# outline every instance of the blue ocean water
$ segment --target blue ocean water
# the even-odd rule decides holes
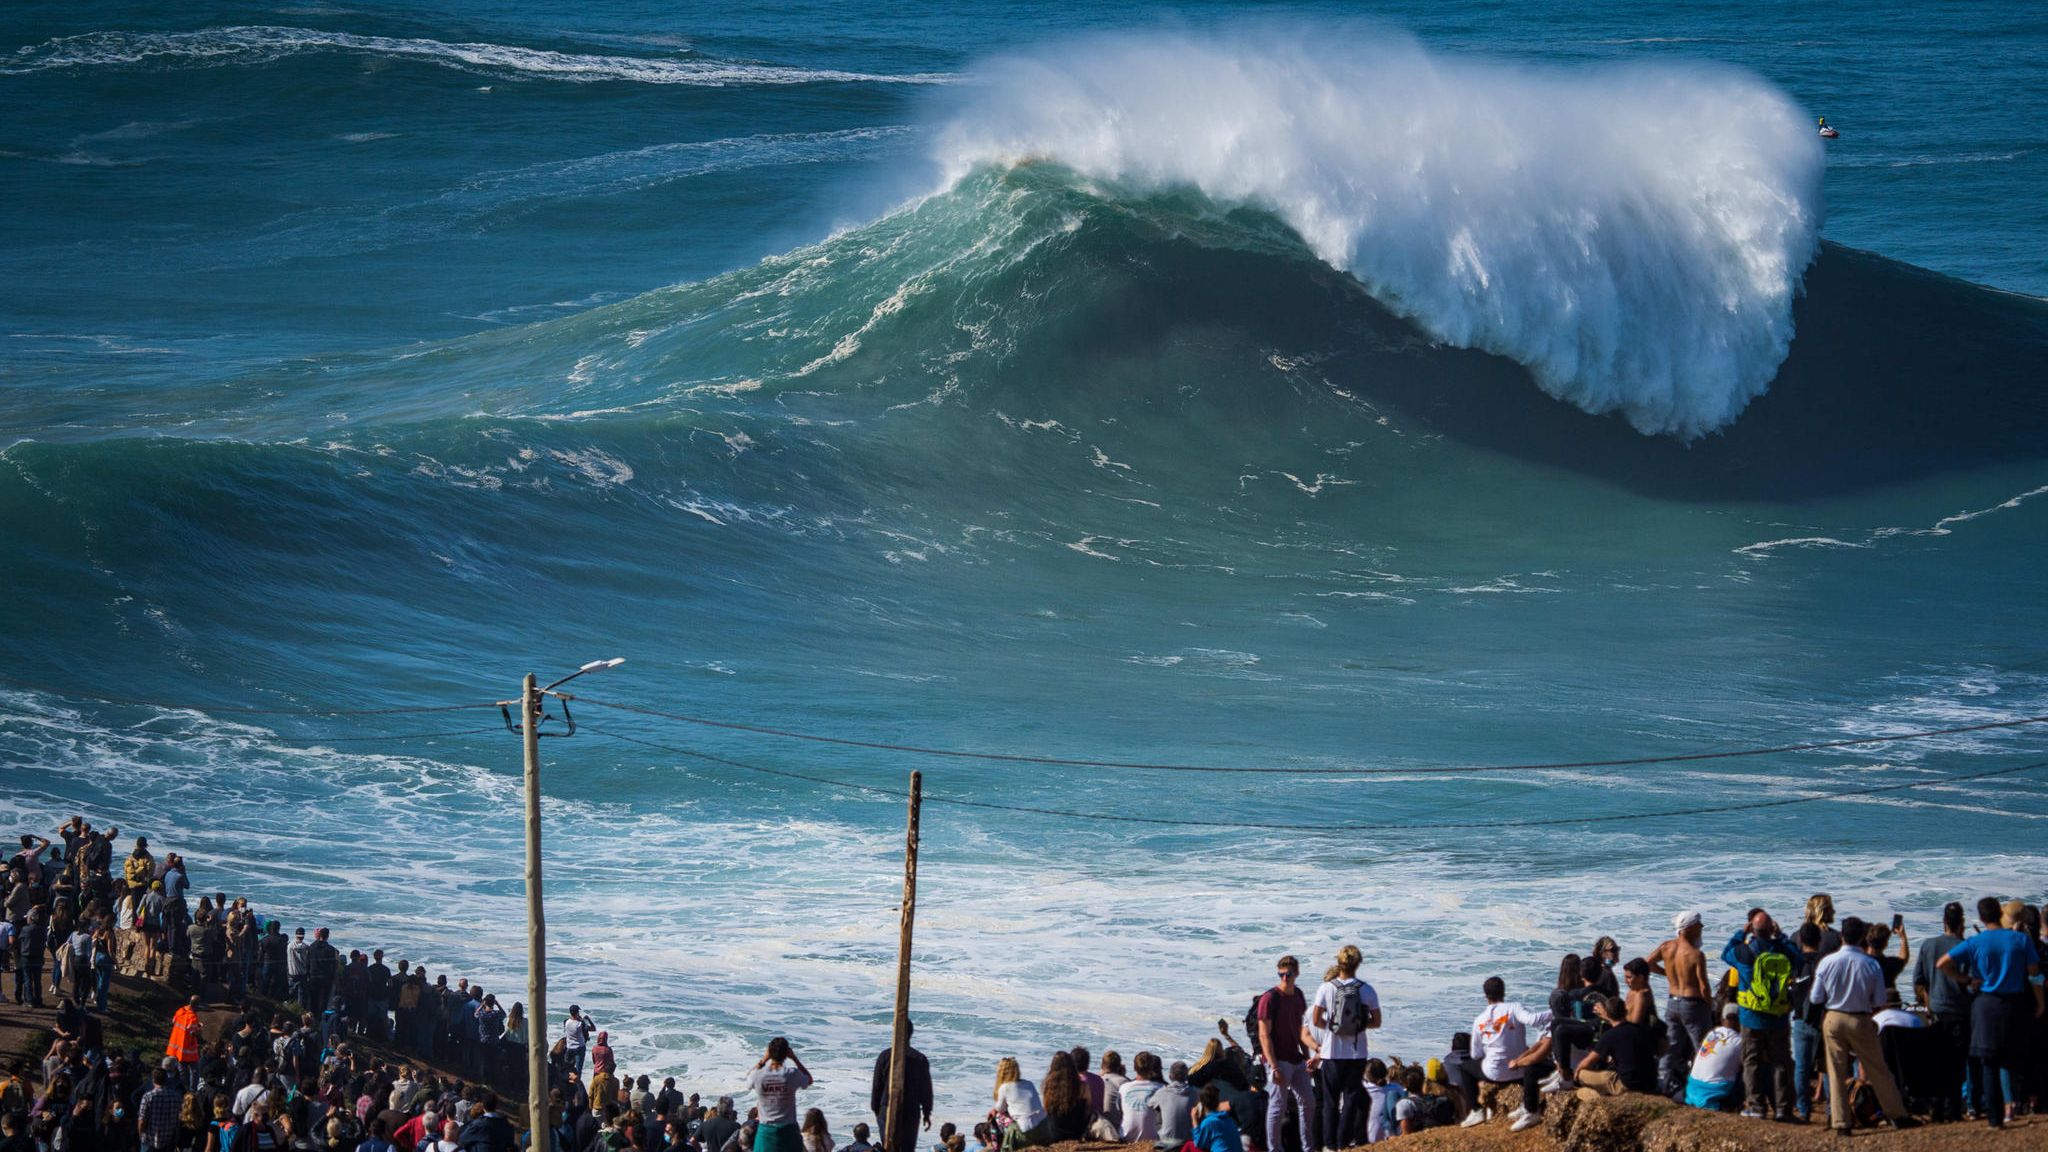
[[[1330,769],[1604,760],[1888,734],[2048,714],[2048,632],[2042,625],[2048,362],[2048,18],[2005,6],[1207,5],[1112,12],[1087,4],[952,5],[906,14],[832,3],[756,5],[13,5],[0,15],[0,380],[5,820],[44,829],[79,809],[188,847],[212,885],[510,985],[521,975],[516,743],[489,712],[344,718],[234,712],[480,703],[596,656],[630,660],[586,684],[592,699],[878,741],[1091,759]],[[713,1093],[739,1084],[750,1049],[780,1031],[804,1047],[836,1124],[850,1125],[890,1003],[901,802],[880,794],[920,767],[932,796],[1068,813],[929,806],[915,1005],[951,1116],[978,1111],[994,1059],[1075,1043],[1191,1055],[1216,1016],[1236,1016],[1280,949],[1319,957],[1355,940],[1388,1007],[1386,1051],[1434,1055],[1496,972],[1535,997],[1559,953],[1607,931],[1646,949],[1677,907],[1701,906],[1714,927],[1827,887],[1846,911],[1907,913],[1917,929],[1953,894],[2043,895],[2040,774],[1938,781],[2048,760],[2048,741],[2027,727],[1751,759],[1472,775],[1247,776],[929,760],[710,729],[584,704],[579,736],[546,746],[555,987],[623,1034],[622,1061]],[[1543,823],[1758,803],[1912,783],[1925,786],[1773,808],[1587,824]]]

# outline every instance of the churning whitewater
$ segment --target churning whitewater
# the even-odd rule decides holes
[[[1302,30],[1105,37],[991,64],[938,138],[936,159],[949,183],[979,164],[1051,160],[1107,184],[1144,190],[1192,187],[1220,204],[1254,206],[1277,214],[1328,263],[1355,276],[1381,301],[1443,342],[1507,355],[1525,365],[1545,390],[1594,414],[1618,412],[1641,432],[1692,438],[1729,424],[1769,385],[1793,338],[1792,306],[1823,224],[1823,151],[1803,112],[1777,88],[1746,72],[1699,65],[1619,65],[1566,71],[1436,55],[1399,35],[1314,40]]]

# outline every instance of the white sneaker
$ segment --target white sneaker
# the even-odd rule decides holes
[[[1511,1125],[1510,1132],[1520,1132],[1536,1126],[1541,1123],[1541,1115],[1533,1113],[1525,1113]]]
[[[1511,1121],[1518,1121],[1528,1114],[1526,1108],[1518,1104],[1515,1108],[1508,1113],[1508,1119]]]
[[[1762,1120],[1766,1118],[1763,1112],[1757,1109],[1745,1109],[1740,1114],[1741,1118]]]
[[[1544,1092],[1555,1092],[1561,1090],[1567,1085],[1563,1075],[1561,1071],[1552,1074],[1540,1083],[1539,1089]]]
[[[1489,1118],[1485,1109],[1475,1108],[1468,1115],[1459,1127],[1467,1128],[1476,1127],[1486,1122]]]

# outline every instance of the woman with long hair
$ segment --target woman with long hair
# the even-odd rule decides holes
[[[527,1058],[528,1036],[523,1003],[514,1002],[507,1012],[504,1030],[499,1040],[497,1061],[499,1082],[524,1093],[528,1078]]]
[[[1014,1057],[1004,1057],[998,1063],[993,1097],[995,1104],[990,1117],[1007,1119],[1008,1125],[1002,1128],[1001,1141],[1003,1152],[1051,1143],[1050,1135],[1051,1127],[1044,1104],[1036,1087],[1022,1078],[1020,1065]]]
[[[232,1143],[237,1123],[232,1114],[229,1097],[224,1093],[215,1097],[212,1110],[213,1116],[206,1132],[203,1152],[226,1152]]]
[[[801,1134],[805,1152],[835,1152],[836,1146],[828,1127],[825,1116],[821,1109],[812,1106],[805,1114],[801,1126]]]
[[[1111,1127],[1120,1133],[1123,1119],[1121,1100],[1121,1092],[1129,1077],[1124,1063],[1119,1053],[1114,1050],[1108,1050],[1103,1053],[1100,1063],[1100,1075],[1104,1086],[1103,1097],[1102,1118],[1108,1121]]]
[[[1188,1084],[1197,1090],[1212,1082],[1226,1083],[1240,1091],[1248,1090],[1248,1080],[1240,1063],[1219,1037],[1211,1037],[1206,1044],[1200,1058],[1189,1071]]]
[[[1822,938],[1820,949],[1821,955],[1827,955],[1839,950],[1841,943],[1840,936],[1833,926],[1836,912],[1830,895],[1824,892],[1811,895],[1806,904],[1804,922],[1814,924],[1821,930]]]
[[[1086,1136],[1091,1102],[1086,1087],[1080,1078],[1069,1053],[1058,1052],[1053,1055],[1046,1075],[1040,1084],[1040,1092],[1051,1127],[1053,1141],[1080,1140]]]
[[[1582,963],[1587,960],[1597,960],[1605,967],[1604,979],[1594,987],[1604,995],[1620,996],[1620,987],[1616,973],[1622,966],[1620,945],[1613,937],[1602,935],[1594,944],[1589,954],[1582,958]]]

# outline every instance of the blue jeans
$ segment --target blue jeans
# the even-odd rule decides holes
[[[102,967],[95,965],[94,972],[93,998],[96,1011],[105,1012],[113,971],[112,965]]]
[[[1803,1119],[1810,1118],[1814,1081],[1819,1072],[1823,1042],[1819,1029],[1801,1019],[1792,1021],[1792,1043],[1794,1063],[1794,1110]]]

